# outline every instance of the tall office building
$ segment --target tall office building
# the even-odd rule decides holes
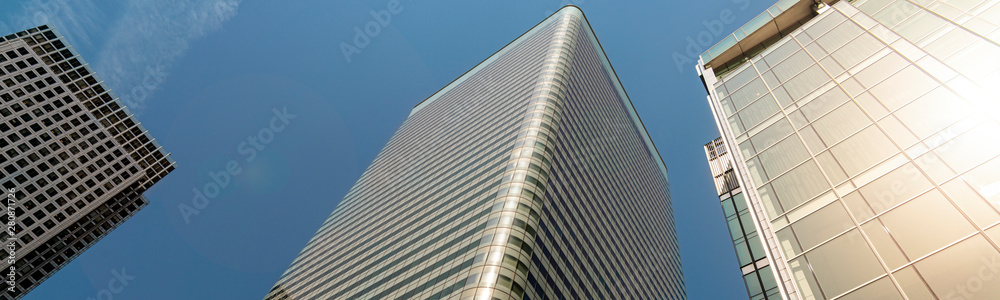
[[[566,6],[415,107],[409,117],[268,294],[265,299],[684,299],[685,295],[665,167],[582,12],[575,6]]]
[[[735,208],[744,205],[751,220],[738,227],[759,234],[761,254],[752,253],[752,259],[764,257],[784,299],[1000,299],[1000,145],[997,141],[1000,136],[1000,4],[996,1],[874,0],[836,1],[808,1],[782,0],[703,54],[698,67],[726,150],[743,197],[732,196]]]
[[[55,29],[47,25],[0,37],[0,150],[0,181],[7,199],[2,202],[2,209],[17,222],[0,233],[0,240],[7,246],[0,267],[6,281],[14,277],[15,286],[3,288],[1,299],[20,298],[149,203],[141,194],[173,169],[174,163],[163,150],[103,82]]]

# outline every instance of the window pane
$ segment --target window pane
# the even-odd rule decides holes
[[[748,292],[752,297],[763,292],[758,278],[756,272],[752,272],[743,276],[747,286]]]
[[[882,177],[862,187],[860,192],[877,215],[898,204],[915,196],[929,189],[932,185],[930,181],[925,178],[913,164],[908,163],[897,169],[888,173]]]
[[[755,185],[760,185],[766,182],[769,178],[765,173],[759,162],[759,158],[754,158],[746,162],[747,167],[751,176],[751,179]]]
[[[1000,221],[1000,216],[994,208],[977,193],[963,180],[959,179],[955,179],[940,186],[946,194],[958,205],[960,209],[968,215],[975,223],[981,227],[986,227]]]
[[[750,138],[756,150],[757,149],[764,149],[783,139],[785,137],[793,133],[792,127],[791,126],[787,119],[782,119],[773,124]]]
[[[779,214],[784,213],[784,209],[780,205],[777,198],[775,196],[772,188],[770,184],[768,184],[758,189],[758,193],[761,198],[761,201],[770,219],[774,219]]]
[[[788,118],[793,126],[798,129],[808,124],[808,122],[803,114],[801,110],[795,110],[788,113]],[[794,109],[793,107],[789,109]]]
[[[870,126],[839,144],[831,148],[831,151],[840,163],[847,175],[852,177],[869,168],[899,151],[879,129],[873,126]]]
[[[759,269],[757,272],[762,282],[762,286],[764,290],[777,289],[777,283],[771,270],[770,266],[766,266],[766,267]]]
[[[829,145],[835,144],[841,140],[872,123],[872,122],[861,110],[854,102],[847,102],[847,103],[831,112],[815,122],[813,126],[817,133],[824,142]]]
[[[784,86],[789,94],[793,99],[799,99],[831,80],[829,76],[816,63],[814,65],[790,80]]]
[[[736,195],[732,198],[735,206],[736,211],[741,212],[746,211],[748,210],[748,206],[743,194],[741,193]]]
[[[919,9],[914,16],[901,23],[895,30],[901,36],[907,39],[907,40],[915,42],[935,31],[937,29],[947,24],[944,20],[928,12]]]
[[[871,241],[875,250],[886,263],[890,269],[895,269],[909,262],[895,241],[893,240],[888,231],[880,220],[876,219],[861,225],[861,228]]]
[[[893,27],[903,21],[908,17],[921,10],[920,8],[905,1],[884,1],[891,3],[880,11],[871,16],[887,27]]]
[[[830,179],[836,185],[842,182],[847,179],[847,176],[843,169],[836,161],[833,157],[831,153],[828,151],[820,154],[816,156],[816,159],[825,173]]]
[[[900,109],[894,114],[920,139],[924,139],[954,123],[964,116],[972,112],[972,108],[956,95],[942,87],[936,89],[928,94],[921,97]]]
[[[756,69],[749,65],[745,65],[739,72],[725,80],[725,87],[730,91],[734,91],[740,88],[745,85],[758,76]]]
[[[869,219],[875,215],[870,207],[861,195],[859,191],[855,191],[850,193],[842,198],[845,204],[853,215],[854,215],[858,222],[863,222]]]
[[[809,153],[797,136],[793,135],[761,153],[758,157],[767,173],[776,176],[783,173],[789,169],[809,158]]]
[[[778,199],[784,209],[789,209],[807,201],[817,195],[830,188],[815,163],[807,162],[782,176],[772,181],[771,184]]]
[[[862,29],[852,22],[843,22],[837,27],[815,41],[828,51],[833,51],[841,47],[862,33]]]
[[[847,45],[832,53],[831,56],[846,69],[850,69],[859,63],[863,61],[885,47],[878,39],[869,34],[862,34]]]
[[[966,173],[962,177],[992,205],[996,208],[1000,210],[1000,172],[996,172],[1000,169],[1000,158],[996,158]]]
[[[822,116],[850,99],[840,88],[833,88],[811,101],[802,106],[801,110],[804,115],[810,122],[815,121]]]
[[[797,283],[799,290],[802,294],[802,299],[825,299],[821,292],[811,269],[806,261],[805,257],[802,257],[789,261],[789,266],[792,272],[792,275]]]
[[[866,87],[872,87],[907,66],[908,62],[903,57],[896,53],[890,53],[888,54],[857,73],[854,78]]]
[[[947,33],[932,41],[923,49],[933,56],[940,58],[944,58],[948,57],[978,40],[982,39],[964,30],[956,30],[949,30]]]
[[[731,236],[734,241],[743,238],[743,234],[739,218],[733,217],[728,220],[729,229],[731,233]]]
[[[768,91],[763,82],[758,78],[752,81],[747,85],[732,93],[730,97],[737,110],[741,109],[755,100],[768,93]]]
[[[739,145],[743,157],[751,157],[755,155],[756,153],[752,146],[751,141],[748,140],[743,142]]]
[[[754,234],[748,238],[748,243],[751,249],[751,253],[754,261],[756,261],[765,258],[766,254],[762,245],[762,243],[758,235]]]
[[[724,213],[727,218],[732,216],[736,214],[731,198],[722,202]]]
[[[802,49],[799,44],[789,39],[784,39],[786,42],[783,44],[776,47],[771,47],[775,49],[763,57],[764,60],[768,65],[775,66],[790,55]]]
[[[725,98],[728,94],[728,92],[725,87],[722,83],[724,82],[720,81],[715,84],[717,96],[720,98]]]
[[[792,227],[786,227],[776,232],[776,236],[778,240],[780,246],[784,253],[788,255],[796,255],[802,253],[802,249],[798,241],[793,232]]]
[[[935,297],[924,282],[924,279],[918,274],[913,266],[910,266],[894,273],[893,276],[899,284],[903,291],[909,299],[934,299]]]
[[[839,201],[837,201],[792,224],[792,227],[796,234],[803,249],[809,249],[821,243],[846,230],[855,226],[855,225]]]
[[[724,114],[728,117],[728,116],[732,116],[736,111],[733,107],[732,102],[731,104],[730,98],[726,97],[727,98],[722,98],[720,101]]]
[[[830,72],[831,75],[836,78],[846,70],[831,57],[826,57],[820,61],[821,66]],[[849,84],[851,83],[846,83]]]
[[[810,66],[815,63],[814,61],[805,50],[800,50],[792,55],[772,69],[773,74],[775,75],[780,82],[784,82],[790,79]]]
[[[903,250],[909,257],[918,258],[957,240],[962,237],[972,233],[975,229],[959,212],[954,206],[950,204],[940,192],[935,189],[879,217]]]
[[[889,1],[864,1],[859,3],[862,5],[857,5],[857,8],[861,11],[870,16],[875,14],[891,2]]]
[[[748,211],[740,214],[740,220],[743,228],[746,235],[749,235],[756,232],[756,229],[753,223],[753,219],[750,215]]]
[[[964,49],[944,61],[946,63],[962,74],[969,78],[983,78],[988,76],[1000,67],[1000,47],[981,39],[977,39],[976,41],[972,42]]]
[[[984,162],[997,154],[998,145],[996,137],[1000,136],[1000,126],[993,122],[985,122],[979,126],[940,146],[934,150],[943,160],[957,172],[964,172],[975,166]]]
[[[748,106],[739,112],[740,117],[746,127],[751,128],[765,120],[779,111],[778,105],[770,94],[767,95]]]
[[[982,235],[977,235],[969,239],[957,244],[916,263],[915,266],[936,295],[951,295],[956,298],[960,295],[968,299],[1000,299],[1000,284],[990,281],[1000,279],[997,265],[1000,260],[1000,254]]]
[[[814,129],[810,126],[807,126],[800,129],[799,133],[806,145],[812,153],[817,153],[821,152],[826,149],[828,145],[825,145],[816,133]]]
[[[745,128],[742,123],[737,116],[736,117],[735,115],[728,118],[728,121],[732,130],[733,130],[735,135],[739,135],[745,132]]]
[[[741,240],[735,243],[735,248],[737,253],[738,261],[741,267],[749,264],[753,262],[749,251],[746,244],[745,240]]]
[[[896,109],[925,93],[939,86],[939,83],[921,71],[916,67],[911,65],[874,87],[870,89],[870,93],[874,96],[891,111]]]
[[[764,72],[761,76],[764,80],[767,85],[768,86],[772,88],[780,86],[780,82],[778,80],[771,71],[766,71],[768,72]]]
[[[890,112],[873,96],[867,92],[863,92],[855,97],[856,103],[860,105],[873,119],[880,119]]]
[[[826,295],[838,295],[847,291],[884,273],[884,270],[858,230],[853,230],[806,254],[808,260],[817,278],[819,284]]]
[[[919,141],[917,137],[894,116],[890,115],[883,118],[877,122],[884,132],[901,148],[905,149]]]
[[[813,37],[821,36],[846,20],[846,17],[838,11],[834,11],[833,13],[827,14],[822,15],[817,17],[818,19],[812,25],[805,29],[804,29],[806,33]]]

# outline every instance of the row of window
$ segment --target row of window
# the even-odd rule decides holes
[[[477,172],[481,172],[494,173],[497,168],[469,168],[471,161],[467,161],[474,157],[480,157],[482,154],[487,154],[485,153],[471,155],[466,157],[466,159],[457,164],[455,162],[457,161],[446,161],[454,164],[450,169],[457,170],[462,170],[463,173],[468,168],[468,173]],[[454,183],[445,186],[451,186],[462,187],[469,186],[470,188],[469,192],[458,193],[457,195],[461,195],[476,190],[482,189],[483,185],[489,185],[482,182],[478,184],[472,184],[475,182],[466,182],[465,184],[457,185]],[[468,174],[464,176],[448,176],[452,180],[458,180],[462,181],[475,179],[476,181],[480,180],[475,178],[483,178],[482,175],[476,176],[470,176]],[[493,160],[499,159],[506,156],[507,151],[496,151],[496,149],[492,149],[498,153],[495,153],[496,157],[493,159],[483,161],[489,165],[493,165]],[[457,224],[450,222],[442,222],[440,226],[450,226],[454,230],[466,227],[467,225]],[[462,205],[462,202],[448,201],[443,201],[440,205]],[[436,235],[442,233],[438,230],[429,230],[424,234],[430,234],[432,233]],[[392,236],[385,234],[378,234],[378,236],[389,238],[399,238],[399,236]],[[409,228],[426,228],[426,226],[421,226],[414,225],[405,227]],[[453,218],[462,218],[467,217],[464,215],[454,215]],[[501,134],[504,132],[509,132],[509,130],[500,130],[495,133],[497,134]],[[479,151],[490,149],[493,147],[484,147]],[[490,201],[492,198],[484,198],[483,201]],[[442,210],[448,212],[452,212],[457,211],[453,209],[451,210]],[[391,202],[386,202],[381,205],[387,205],[392,204]],[[493,135],[497,137],[487,139],[490,140],[496,140],[498,136]],[[382,271],[378,272],[374,272],[372,276],[376,275],[382,272]],[[418,178],[435,178],[431,177],[422,176]],[[382,191],[393,191],[393,189],[386,189]],[[393,243],[381,243],[387,246]],[[424,220],[411,220],[414,221],[430,221],[428,220]],[[483,190],[476,194],[480,194],[487,190]],[[393,246],[398,247],[402,245],[393,244]],[[502,166],[502,163],[499,163],[495,166]],[[404,196],[397,199],[404,199],[407,197]],[[402,221],[403,219],[395,218],[393,219]],[[343,293],[351,289],[344,289]],[[452,194],[452,192],[449,192],[443,195]],[[363,282],[363,280],[359,280],[356,282]],[[470,222],[476,219],[469,219]],[[337,209],[339,210],[344,208],[342,207]],[[371,253],[372,252],[364,251],[367,253]],[[491,188],[495,192],[495,188]],[[381,251],[377,253],[385,253]],[[428,197],[433,196],[431,195],[427,195]],[[344,204],[347,204],[346,199]],[[385,228],[392,228],[390,227],[382,227]],[[460,130],[457,127],[456,130]],[[378,188],[384,188],[383,186]],[[433,165],[427,166],[432,167]],[[495,177],[489,177],[492,178],[497,178]],[[475,198],[480,198],[478,197],[472,197]]]
[[[560,298],[670,298],[678,286],[679,263],[668,258],[676,245],[670,239],[672,228],[670,217],[663,208],[669,204],[665,182],[656,166],[656,162],[635,130],[613,82],[606,80],[608,75],[595,48],[589,43],[580,43],[574,51],[573,71],[559,126],[550,187],[545,205],[545,219],[542,223],[532,268],[538,268],[540,272],[529,277],[528,284],[532,290],[524,297],[533,299]],[[606,130],[617,124],[629,124],[612,133]],[[633,268],[645,264],[656,268]],[[619,175],[626,169],[627,176]]]
[[[457,118],[421,118],[408,120],[394,140],[405,142],[397,137],[405,135],[416,135],[420,132],[411,132],[410,129],[418,129],[426,126],[423,122],[432,120],[440,122],[445,121],[462,122],[467,124],[463,126],[457,124],[449,127],[441,128],[435,131],[453,131],[455,136],[477,136],[479,141],[468,141],[464,143],[483,144],[484,140],[493,143],[508,143],[508,139],[501,137],[511,134],[511,129],[517,128],[503,129],[496,129],[490,130],[490,128],[500,127],[498,122],[507,122],[519,120],[523,111],[523,107],[517,107],[509,104],[505,106],[498,103],[498,105],[483,105],[475,107],[488,107],[492,110],[499,110],[510,116],[509,118],[497,118],[486,122],[491,124],[481,124],[483,120],[476,118],[463,119]],[[434,171],[435,173],[440,172],[444,174],[452,173],[459,169],[464,170],[478,160],[489,162],[486,166],[493,165],[493,159],[486,160],[482,155],[488,153],[462,153],[471,151],[468,149],[462,149],[461,144],[451,142],[447,142],[452,140],[442,136],[442,143],[438,144],[434,152],[434,156],[442,157],[437,163],[447,163],[451,165],[451,170],[442,170]],[[434,106],[428,107],[420,112],[420,115],[424,115],[438,112],[438,107],[447,108],[445,104],[454,103],[451,101],[473,101],[474,98],[452,98],[455,100],[449,100],[449,98],[458,97],[467,92],[476,92],[458,87],[436,101]],[[479,176],[450,176],[446,177],[426,176],[426,172],[434,169],[435,165],[435,161],[418,161],[423,165],[421,169],[413,172],[415,178],[424,178],[428,179],[441,178],[447,178],[453,181],[459,182],[474,178],[479,178]],[[364,195],[360,188],[355,188],[359,191],[353,191],[338,209],[338,214],[348,215],[344,208],[354,207],[350,204],[365,204],[361,201],[353,202],[348,202],[351,197],[358,197]],[[491,146],[493,147],[481,147],[479,151],[490,151],[489,156],[497,155],[497,158],[505,158],[509,154],[509,149],[501,147]],[[470,183],[475,185],[475,182],[469,182],[459,185],[455,182],[450,183],[444,182],[434,182],[429,189],[434,190],[433,186],[469,186]],[[449,155],[453,153],[461,153],[466,158],[462,160],[447,159]],[[482,128],[482,133],[476,132],[471,133],[462,127],[473,125],[477,128]],[[371,186],[371,188],[377,188],[387,192],[399,190],[391,187],[381,186]],[[484,168],[478,168],[472,167],[470,171],[493,173],[492,169]],[[405,145],[397,146],[395,141],[386,146],[387,151],[392,148],[397,147],[409,147]],[[450,205],[461,205],[460,202],[443,201],[442,206],[446,203]],[[394,204],[393,202],[385,202],[375,205],[379,207]],[[404,195],[395,196],[396,199],[406,199],[410,196]],[[424,139],[415,137],[408,142],[416,142]],[[376,162],[373,166],[373,170],[383,167]],[[493,99],[482,98],[478,101],[497,101]],[[453,223],[450,224],[444,223],[457,229],[463,226],[457,226]],[[414,227],[407,226],[407,228],[426,228],[423,226],[414,225]],[[424,134],[429,135],[435,132],[424,130]],[[388,238],[399,238],[398,236],[390,237],[383,234],[381,236]],[[422,197],[437,197],[434,195],[425,195]],[[391,218],[388,220],[403,220],[399,218]],[[343,285],[344,291],[351,290]],[[402,212],[407,210],[390,210]],[[345,217],[341,222],[350,219]],[[300,264],[305,262],[305,260],[300,260]],[[379,208],[365,208],[374,210]],[[446,149],[439,146],[448,146]],[[451,194],[452,192],[442,194],[445,195]],[[454,216],[460,218],[467,216],[460,216]],[[479,184],[480,188],[485,184]],[[511,99],[512,101],[521,97]],[[443,210],[446,211],[456,211],[454,210]],[[361,222],[356,225],[363,225]],[[407,184],[412,186],[412,182]],[[467,112],[471,114],[475,112]],[[394,245],[397,247],[402,245]],[[347,276],[343,278],[353,277]],[[414,164],[419,163],[415,161]]]
[[[4,293],[5,300],[22,295],[54,273],[88,248],[148,203],[134,191],[128,190],[114,196],[111,200],[99,206],[95,209],[58,233],[55,237],[36,247],[19,259],[14,266],[24,274],[30,274],[20,278],[13,293]]]

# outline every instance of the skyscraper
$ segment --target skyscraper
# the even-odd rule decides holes
[[[6,227],[0,237],[7,249],[0,267],[8,286],[2,294],[2,300],[21,297],[148,204],[142,193],[174,169],[175,163],[93,71],[54,28],[46,25],[0,37],[0,147],[0,181],[6,197],[3,208],[15,225]]]
[[[813,1],[782,0],[703,54],[697,67],[709,94],[708,98],[726,150],[743,197],[733,197],[736,206],[745,205],[751,221],[742,223],[743,232],[752,228],[760,237],[762,254],[775,277],[784,299],[1000,299],[1000,143],[1000,44],[1000,5],[995,1],[921,1],[899,0]]]
[[[409,117],[271,290],[265,299],[595,299],[599,298],[684,299],[685,294],[669,195],[666,169],[583,14],[576,6],[566,6],[415,107]]]

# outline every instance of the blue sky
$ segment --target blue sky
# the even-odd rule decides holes
[[[351,54],[349,63],[339,45],[353,42],[354,29],[374,20],[369,11],[386,9],[388,0],[323,2],[228,0],[37,0],[0,2],[0,32],[9,33],[45,22],[56,24],[73,45],[136,113],[140,121],[178,162],[178,168],[146,193],[151,204],[28,295],[25,299],[97,299],[103,293],[118,299],[261,299],[403,121],[412,107],[562,6],[575,3],[583,9],[668,167],[686,284],[689,299],[735,299],[747,297],[701,145],[718,136],[701,83],[687,54],[699,53],[764,10],[774,2],[750,0],[629,2],[597,0],[441,1],[402,0],[400,10],[360,52]],[[194,191],[215,180],[226,184],[208,203],[182,215],[179,205],[193,206]],[[120,276],[130,277],[123,289],[108,290],[108,281]],[[231,165],[240,171],[227,179],[221,174]]]

